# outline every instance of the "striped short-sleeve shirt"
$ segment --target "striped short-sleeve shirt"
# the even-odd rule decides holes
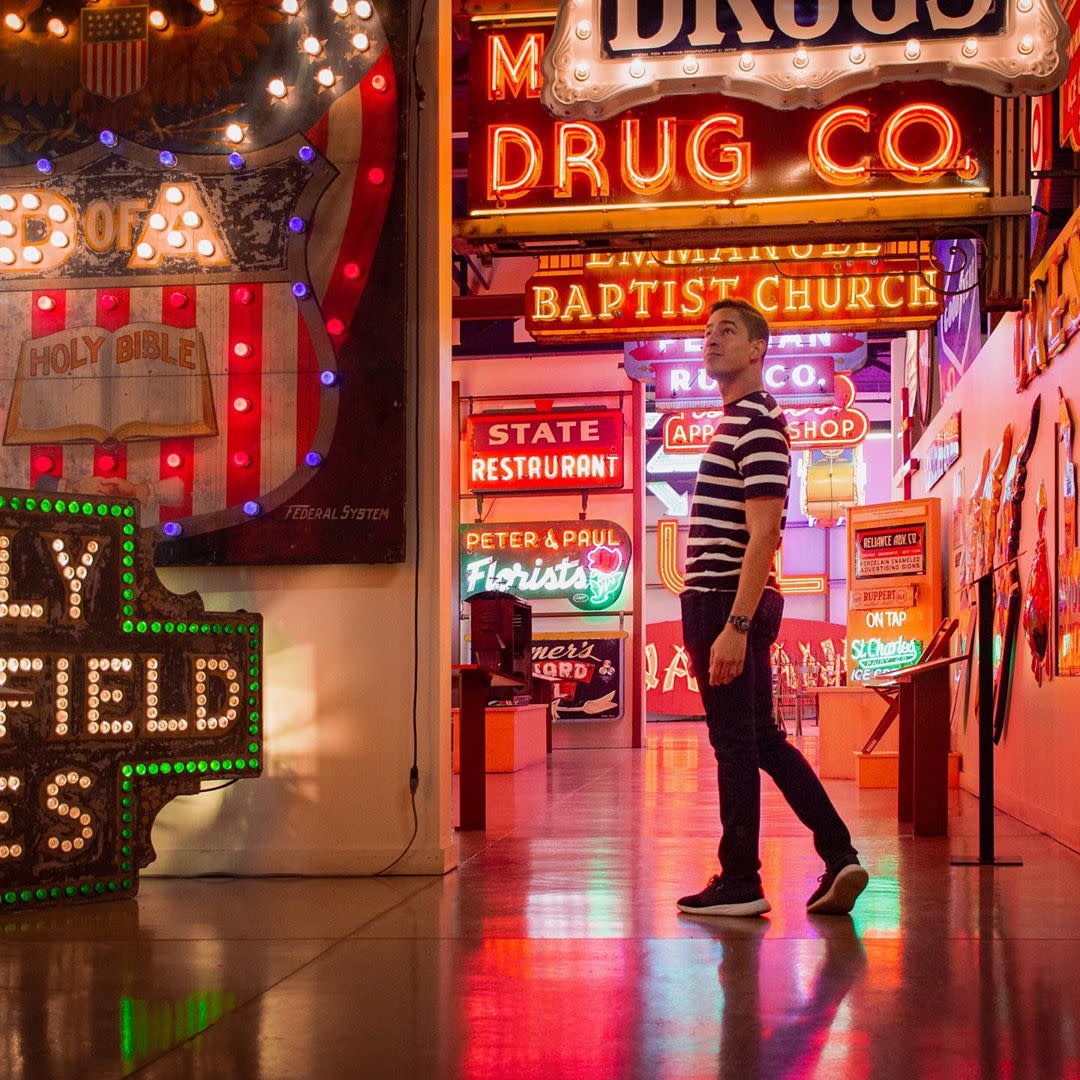
[[[790,443],[784,416],[773,396],[759,390],[724,406],[724,415],[707,452],[703,456],[692,501],[685,573],[686,590],[700,591],[736,591],[749,536],[746,525],[745,500],[763,497],[788,497],[790,470]],[[775,574],[771,574],[767,586],[776,588]],[[786,522],[786,502],[781,524]]]

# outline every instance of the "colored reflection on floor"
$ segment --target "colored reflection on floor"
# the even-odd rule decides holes
[[[126,1077],[220,1079],[387,1077],[563,1078],[669,1080],[781,1078],[1080,1078],[1080,857],[1003,814],[998,816],[999,849],[1023,855],[1024,867],[994,871],[950,867],[949,854],[974,847],[978,803],[965,793],[953,795],[950,840],[898,838],[892,793],[828,784],[874,877],[852,918],[809,917],[804,906],[819,871],[808,836],[768,782],[764,788],[762,870],[774,911],[763,920],[680,917],[672,902],[713,872],[717,810],[715,771],[702,728],[685,723],[651,726],[648,751],[556,752],[549,765],[489,779],[490,829],[464,838],[460,871],[440,879],[269,881],[146,881],[139,901],[11,917],[0,928],[1,1077],[23,1080]]]

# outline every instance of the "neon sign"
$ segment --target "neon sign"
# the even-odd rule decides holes
[[[1044,93],[1055,88],[1066,75],[1068,28],[1053,0],[1035,0],[997,5],[988,0],[972,0],[960,11],[937,0],[893,5],[886,17],[871,4],[853,0],[816,4],[812,21],[788,1],[763,6],[730,0],[723,4],[641,0],[562,0],[550,48],[544,54],[543,102],[556,116],[604,118],[661,96],[703,92],[758,99],[780,109],[819,106],[859,87],[937,77],[1002,96]]]
[[[854,681],[862,681],[912,665],[917,662],[923,651],[923,642],[901,636],[895,639],[887,640],[876,637],[850,639],[849,645],[852,662],[850,676]]]
[[[935,75],[927,75],[900,104],[887,88],[868,89],[823,107],[820,101],[778,118],[774,105],[756,92],[737,102],[711,93],[661,100],[654,91],[628,115],[556,118],[543,106],[539,65],[551,59],[550,23],[540,14],[523,25],[493,27],[486,22],[473,23],[469,132],[468,220],[460,226],[463,237],[496,239],[565,233],[566,214],[579,215],[581,234],[602,235],[610,247],[612,231],[641,235],[641,210],[665,208],[665,226],[720,228],[739,225],[753,229],[782,224],[819,225],[818,235],[827,237],[826,221],[913,222],[926,213],[917,205],[933,191],[935,217],[981,218],[987,214],[986,196],[997,191],[992,168],[995,140],[989,101],[982,91],[950,87],[946,93]]]
[[[202,780],[256,776],[261,772],[261,616],[243,612],[205,613],[198,595],[174,596],[159,586],[150,549],[138,536],[134,501],[42,497],[39,493],[5,489],[0,492],[0,646],[3,656],[0,682],[0,908],[13,908],[133,896],[138,890],[138,871],[154,858],[150,832],[158,812],[175,796],[199,792]]]
[[[792,449],[839,448],[859,445],[869,432],[869,419],[863,411],[854,407],[855,393],[854,384],[848,375],[836,374],[837,391],[843,394],[843,405],[814,408],[786,408],[785,412]],[[722,409],[673,411],[665,414],[662,428],[663,452],[671,454],[702,454],[707,450],[724,416]]]
[[[474,492],[521,491],[591,490],[623,487],[623,413],[616,409],[589,410],[564,410],[476,415],[468,417],[466,432],[468,489]]]
[[[934,290],[941,268],[925,260],[916,245],[874,245],[879,253],[841,262],[846,271],[838,274],[827,258],[831,245],[807,245],[796,249],[798,256],[790,260],[774,248],[718,248],[695,253],[653,252],[600,253],[540,257],[538,271],[526,282],[526,329],[534,339],[595,341],[699,333],[711,303],[733,297],[749,300],[764,313],[774,329],[819,327],[866,328],[930,324],[942,313],[941,296]],[[773,260],[760,257],[775,252]]]
[[[763,370],[763,385],[778,401],[804,404],[832,402],[835,396],[834,362],[832,356],[807,359],[793,357],[775,361],[767,357]],[[695,363],[657,365],[655,393],[658,402],[684,402],[704,398],[716,402],[720,395],[718,382],[705,370],[703,361],[699,360]]]
[[[524,599],[566,599],[581,610],[601,610],[615,603],[622,591],[631,558],[631,540],[619,524],[603,520],[584,521],[530,522],[467,525],[461,527],[460,584],[462,598],[487,590],[508,591]]]
[[[680,524],[676,519],[660,518],[657,522],[657,542],[658,572],[662,585],[674,595],[680,595],[685,587],[685,580],[678,564],[678,552]],[[803,575],[785,576],[782,569],[782,552],[778,551],[773,564],[779,589],[785,595],[821,594],[826,591],[827,583],[824,575]]]

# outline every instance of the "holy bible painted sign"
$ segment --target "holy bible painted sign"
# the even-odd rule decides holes
[[[137,506],[133,501],[41,496],[38,492],[0,489],[0,910],[135,895],[139,869],[154,860],[150,831],[159,810],[175,796],[199,792],[203,780],[253,777],[262,771],[262,619],[257,614],[205,612],[197,594],[174,596],[162,587],[153,570],[152,553],[136,526]]]

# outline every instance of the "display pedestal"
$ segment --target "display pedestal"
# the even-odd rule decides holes
[[[1017,856],[998,856],[995,851],[994,816],[994,724],[993,629],[994,600],[993,579],[996,568],[976,579],[978,643],[978,690],[979,826],[979,855],[957,856],[951,860],[952,865],[1005,866],[1021,866],[1023,860]]]
[[[816,688],[811,692],[817,697],[819,734],[818,749],[818,775],[824,779],[856,779],[855,752],[861,749],[879,721],[881,714],[881,697],[872,689],[856,685]],[[882,741],[882,749],[896,751],[899,745],[897,733],[891,730]]]
[[[491,705],[487,707],[485,717],[485,769],[487,773],[511,773],[546,760],[547,720],[549,709],[545,704],[518,705]],[[455,708],[452,713],[453,768],[455,773],[460,772],[460,711]]]

